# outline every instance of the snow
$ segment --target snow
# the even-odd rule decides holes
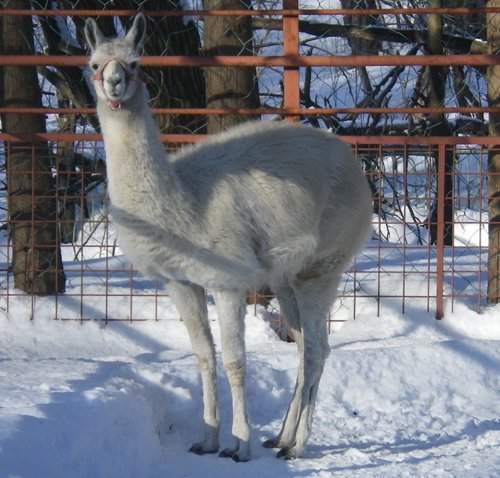
[[[217,477],[222,476],[259,477],[403,477],[407,476],[446,477],[498,477],[500,453],[500,307],[485,308],[480,315],[461,303],[454,303],[454,313],[437,322],[419,303],[408,301],[407,314],[388,308],[377,318],[375,306],[368,303],[358,309],[357,318],[346,322],[330,336],[331,351],[320,388],[309,452],[304,459],[287,462],[276,459],[273,451],[262,448],[260,442],[277,433],[294,386],[298,360],[294,344],[281,341],[268,325],[264,309],[249,308],[246,316],[248,357],[247,393],[253,430],[253,460],[242,465],[216,456],[197,456],[187,452],[191,444],[202,437],[202,402],[198,371],[185,329],[170,303],[167,320],[139,322],[57,321],[40,313],[30,322],[27,306],[20,298],[7,314],[2,304],[0,320],[0,477],[149,477]],[[219,366],[223,447],[230,440],[230,395],[224,372]],[[213,304],[208,307],[217,343],[218,327]]]

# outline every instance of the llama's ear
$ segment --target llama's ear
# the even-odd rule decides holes
[[[104,41],[104,37],[97,25],[97,24],[93,18],[88,18],[86,21],[84,30],[87,43],[91,50],[95,51],[99,44]]]
[[[146,21],[144,16],[141,12],[135,16],[133,24],[126,36],[125,39],[129,44],[133,45],[135,49],[139,50],[142,46],[144,40],[146,29]]]

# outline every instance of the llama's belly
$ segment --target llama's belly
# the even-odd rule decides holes
[[[209,289],[226,289],[230,288],[249,289],[261,283],[266,274],[262,266],[252,254],[244,255],[244,251],[229,256],[226,251],[222,251],[197,244],[186,238],[166,239],[158,240],[153,233],[149,234],[139,234],[128,227],[121,227],[117,223],[118,243],[124,254],[134,267],[147,277],[162,280],[189,281]]]

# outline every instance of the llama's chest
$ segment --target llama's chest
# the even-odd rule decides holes
[[[163,235],[159,233],[145,217],[127,220],[122,213],[118,215],[115,211],[113,215],[113,222],[118,234],[118,244],[124,254],[137,270],[149,277],[160,280],[170,279],[177,280],[187,280],[183,271],[187,268],[185,254]]]

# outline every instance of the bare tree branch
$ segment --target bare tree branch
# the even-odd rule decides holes
[[[301,32],[323,38],[335,37],[344,38],[352,38],[375,41],[381,41],[405,44],[419,44],[424,45],[428,43],[428,38],[429,34],[427,29],[395,28],[376,26],[371,26],[361,27],[353,25],[332,24],[313,22],[306,20],[301,20],[299,23],[299,28]],[[444,33],[442,34],[444,48],[455,53],[467,54],[471,53],[478,54],[487,52],[486,42],[472,37],[455,35],[455,34]],[[253,17],[252,24],[254,29],[282,30],[282,24],[281,20],[268,18]]]

